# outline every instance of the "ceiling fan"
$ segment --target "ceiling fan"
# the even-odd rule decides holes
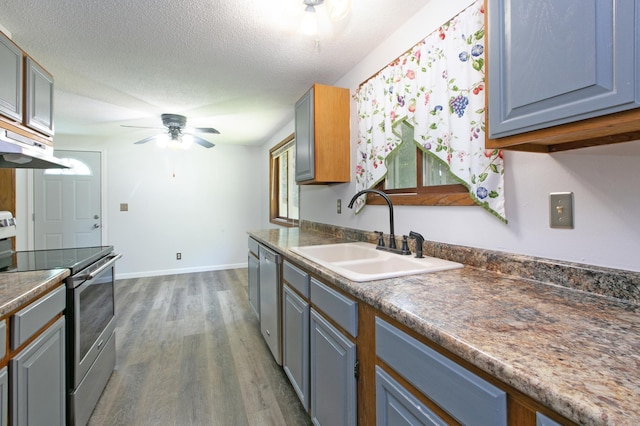
[[[186,128],[187,119],[185,116],[176,114],[161,114],[162,124],[166,127],[166,132],[159,135],[154,135],[136,142],[134,144],[143,144],[155,140],[161,143],[188,144],[192,141],[206,148],[210,148],[216,145],[202,138],[191,133],[192,132],[202,133],[219,134],[220,132],[214,128]],[[123,127],[148,128],[157,128],[155,127],[146,127],[138,126],[120,125]]]

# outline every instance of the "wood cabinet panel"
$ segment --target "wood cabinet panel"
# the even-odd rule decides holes
[[[320,184],[344,182],[350,182],[350,149],[349,108],[349,90],[315,83],[312,88],[296,103],[295,110],[296,170],[296,181],[300,184]]]

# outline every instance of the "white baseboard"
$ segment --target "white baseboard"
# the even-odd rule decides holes
[[[116,273],[116,280],[138,278],[182,274],[211,271],[232,269],[247,268],[247,263],[237,263],[239,264],[219,265],[215,265],[191,268],[172,269],[151,271],[146,271],[127,273]]]

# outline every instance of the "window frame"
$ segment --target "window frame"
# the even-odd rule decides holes
[[[278,171],[280,166],[278,157],[274,158],[273,154],[281,148],[295,139],[295,135],[293,132],[269,150],[269,211],[270,223],[286,227],[299,227],[299,218],[295,219],[279,215],[279,202],[280,188],[279,175]],[[293,176],[294,182],[295,180],[295,176]],[[300,186],[296,183],[298,187]]]
[[[477,205],[471,197],[467,188],[461,184],[457,184],[430,186],[420,186],[412,188],[394,189],[384,189],[384,179],[373,188],[375,188],[386,193],[394,205],[442,206],[475,206]],[[417,182],[423,182],[423,160],[428,154],[424,152],[416,145],[417,157],[416,165],[417,169]],[[366,204],[382,205],[387,203],[381,196],[367,192]]]

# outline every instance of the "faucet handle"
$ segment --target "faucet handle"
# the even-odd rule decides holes
[[[377,246],[380,247],[384,247],[385,245],[382,231],[374,231],[374,233],[378,234],[378,239]]]
[[[408,240],[407,242],[408,237],[407,235],[403,235],[401,253],[403,255],[409,255],[411,254],[410,250],[408,246]]]

